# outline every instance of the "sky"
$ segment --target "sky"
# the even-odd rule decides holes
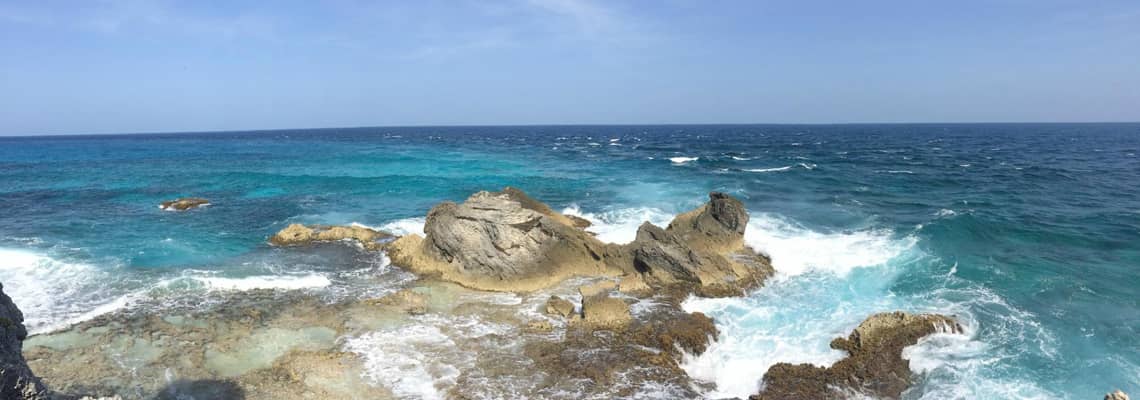
[[[1140,2],[1107,0],[813,1],[651,0],[247,1],[114,0],[106,1],[0,0],[0,135],[166,132],[367,126],[587,124],[1140,121]]]

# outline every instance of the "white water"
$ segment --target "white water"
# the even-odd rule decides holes
[[[578,216],[591,222],[591,226],[585,230],[595,233],[597,238],[603,242],[621,244],[632,242],[636,237],[638,226],[647,221],[661,227],[667,226],[675,216],[656,208],[643,207],[619,209],[595,213],[582,212],[575,204],[562,210],[563,214]]]
[[[675,165],[682,165],[689,162],[699,160],[699,157],[672,157],[668,159]]]
[[[0,248],[0,281],[6,294],[11,297],[25,316],[25,324],[31,334],[55,329],[128,306],[136,295],[112,295],[113,290],[105,285],[112,280],[108,272],[86,263],[64,262],[40,253],[25,250]]]

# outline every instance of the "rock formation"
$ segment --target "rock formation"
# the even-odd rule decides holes
[[[1121,390],[1116,390],[1116,391],[1106,394],[1104,400],[1129,400],[1129,396]]]
[[[22,353],[23,342],[27,337],[27,332],[23,322],[23,314],[3,291],[3,287],[0,283],[0,386],[0,398],[18,400],[36,400],[48,398],[48,393],[41,381],[35,376],[29,368]]]
[[[621,246],[602,243],[586,232],[575,227],[571,220],[512,187],[499,192],[477,192],[461,204],[445,202],[433,207],[428,214],[424,231],[427,236],[410,235],[399,238],[388,246],[388,253],[394,264],[406,267],[422,275],[430,275],[476,289],[502,291],[530,291],[550,286],[572,276],[616,276],[624,272],[614,260],[624,258]]]
[[[846,338],[837,338],[830,343],[832,348],[848,352],[849,356],[826,368],[807,364],[796,365],[781,363],[772,366],[763,376],[764,388],[759,394],[750,397],[751,400],[801,400],[844,397],[843,390],[880,398],[897,399],[910,383],[909,361],[902,358],[902,349],[915,344],[920,338],[933,333],[961,333],[962,327],[950,317],[931,314],[912,315],[900,312],[875,314],[867,318]]]
[[[723,193],[711,193],[709,203],[693,211],[680,215],[665,230],[648,223],[641,226],[635,241],[625,246],[603,243],[581,228],[585,222],[560,214],[516,189],[507,188],[500,193],[478,192],[461,204],[446,202],[436,206],[428,214],[424,237],[411,235],[399,238],[387,247],[393,262],[420,274],[434,276],[476,289],[506,291],[530,291],[551,286],[571,276],[624,276],[622,286],[632,292],[644,292],[648,289],[674,289],[681,294],[693,292],[707,296],[741,295],[746,290],[758,286],[773,273],[769,260],[743,245],[743,232],[749,218],[742,203]]]
[[[279,246],[295,246],[310,245],[314,243],[347,240],[355,241],[370,250],[379,250],[394,236],[387,233],[359,226],[325,226],[321,225],[307,226],[300,224],[291,224],[274,235],[268,240],[271,244]]]
[[[208,200],[201,198],[192,197],[188,198],[180,198],[173,200],[162,202],[159,207],[164,210],[173,211],[182,211],[207,206],[211,204]]]

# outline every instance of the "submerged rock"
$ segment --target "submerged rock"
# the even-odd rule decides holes
[[[279,246],[297,246],[310,245],[315,243],[348,240],[356,241],[367,249],[372,250],[379,250],[384,246],[385,242],[395,237],[389,233],[358,226],[325,226],[321,225],[307,226],[300,224],[291,224],[277,233],[268,240],[271,244]]]
[[[0,284],[0,386],[0,398],[18,400],[48,399],[48,392],[43,384],[30,370],[22,353],[23,342],[27,337],[27,332],[23,323],[24,319],[22,313],[13,302],[11,298],[4,293],[2,284]]]
[[[180,198],[162,202],[159,207],[163,210],[172,211],[182,211],[211,205],[209,201],[203,198],[189,197],[191,198]]]
[[[410,289],[404,289],[370,302],[375,304],[393,307],[403,312],[414,315],[419,315],[427,312],[427,296]]]
[[[913,315],[900,312],[875,314],[867,318],[846,338],[837,338],[830,343],[832,348],[848,352],[849,356],[828,367],[819,367],[809,364],[796,365],[781,363],[772,366],[763,376],[764,390],[749,399],[756,400],[801,400],[844,397],[845,391],[882,398],[897,399],[910,383],[909,361],[901,357],[903,348],[917,343],[920,338],[933,333],[961,333],[963,328],[953,319],[942,315],[928,314]]]
[[[461,204],[445,202],[433,207],[428,214],[424,230],[426,236],[408,235],[394,241],[388,248],[389,255],[395,264],[407,267],[417,273],[434,276],[475,289],[502,291],[529,291],[551,286],[571,276],[616,276],[624,272],[614,260],[624,258],[620,246],[604,244],[585,231],[574,227],[572,221],[516,189],[507,188],[500,192],[477,192]]]

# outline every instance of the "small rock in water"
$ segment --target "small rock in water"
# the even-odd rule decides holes
[[[1130,400],[1127,394],[1120,390],[1116,390],[1116,391],[1106,394],[1104,400]]]
[[[185,211],[191,209],[208,206],[212,203],[203,198],[189,197],[191,198],[180,198],[173,200],[162,202],[159,207],[164,210],[171,211]]]
[[[321,242],[329,242],[343,240],[353,240],[370,250],[377,250],[384,246],[384,241],[393,238],[391,234],[360,226],[307,226],[300,224],[291,224],[268,239],[271,244],[279,246],[301,246]]]
[[[557,296],[552,296],[546,303],[544,307],[545,313],[549,315],[562,317],[565,318],[569,317],[574,313],[575,307],[573,303],[567,300]]]

